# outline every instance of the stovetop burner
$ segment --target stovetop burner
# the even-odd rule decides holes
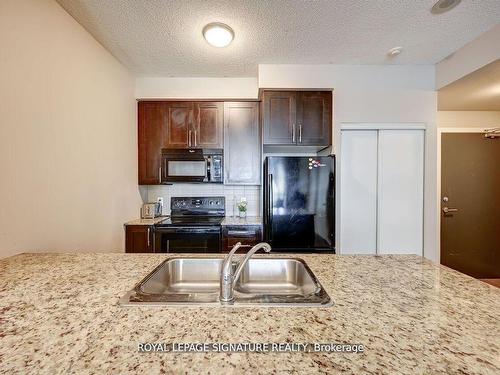
[[[171,216],[171,217],[163,221],[156,225],[156,226],[160,227],[165,226],[216,226],[221,224],[224,218],[219,216]]]

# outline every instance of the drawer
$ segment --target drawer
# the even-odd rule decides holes
[[[258,227],[253,229],[231,229],[227,230],[226,236],[232,238],[256,238],[258,235],[259,231]]]
[[[236,252],[240,253],[248,251],[248,248],[262,241],[262,231],[261,227],[257,225],[258,226],[230,226],[224,227],[223,232],[223,252],[229,252],[236,243],[240,242],[245,246],[240,249]]]

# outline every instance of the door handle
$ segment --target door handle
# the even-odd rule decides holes
[[[457,208],[453,208],[445,207],[442,209],[445,214],[448,213],[458,212],[460,210]]]
[[[267,213],[268,217],[267,221],[269,226],[269,236],[268,240],[272,242],[272,226],[273,216],[272,218],[273,212],[273,189],[272,185],[273,181],[273,175],[269,173],[268,178],[268,211]]]

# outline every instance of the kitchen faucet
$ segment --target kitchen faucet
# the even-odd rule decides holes
[[[232,258],[236,251],[242,246],[241,242],[237,242],[233,247],[223,261],[220,280],[220,301],[231,303],[234,299],[234,284],[238,279],[245,265],[253,255],[255,253],[262,248],[267,253],[271,251],[271,247],[268,243],[264,242],[259,243],[252,247],[247,253],[244,259],[240,262],[233,276]]]

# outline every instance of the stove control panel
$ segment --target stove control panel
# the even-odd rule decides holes
[[[187,210],[196,213],[196,211],[204,212],[208,210],[225,210],[225,197],[217,196],[212,197],[171,197],[171,210]]]

